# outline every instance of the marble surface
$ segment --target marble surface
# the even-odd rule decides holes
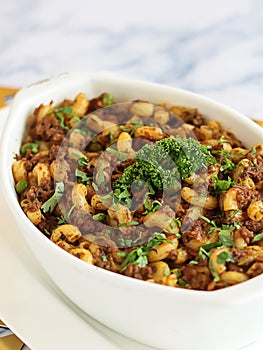
[[[52,0],[9,0],[0,2],[0,86],[21,87],[63,72],[75,70],[110,71],[125,76],[163,83],[197,92],[213,98],[218,101],[231,106],[248,115],[263,120],[263,0],[183,0],[135,0],[131,2],[120,0],[76,0],[72,1]]]
[[[19,87],[69,70],[95,70],[112,71],[125,76],[130,76],[168,84],[204,94],[259,119],[263,117],[262,97],[263,93],[263,0],[226,0],[216,1],[206,0],[164,1],[134,0],[130,2],[117,0],[105,1],[76,0],[67,2],[58,0],[11,0],[0,2],[0,84]]]

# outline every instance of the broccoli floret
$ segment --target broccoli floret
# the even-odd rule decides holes
[[[174,166],[176,166],[182,180],[186,179],[190,174],[195,172],[200,169],[206,167],[207,162],[214,163],[214,157],[212,157],[206,147],[202,145],[196,140],[192,138],[182,138],[178,137],[174,139],[168,138],[156,142],[155,146],[161,147],[171,157],[174,162]]]
[[[137,161],[125,169],[122,176],[114,182],[113,187],[114,190],[119,190],[118,193],[126,190],[130,191],[132,184],[137,181],[142,180],[146,183],[149,188],[161,190],[176,188],[178,188],[178,184],[192,173],[206,166],[207,162],[211,162],[213,158],[205,146],[202,146],[199,142],[192,138],[188,138],[182,139],[178,137],[176,138],[168,138],[158,141],[153,145],[145,145],[137,152],[136,157]]]

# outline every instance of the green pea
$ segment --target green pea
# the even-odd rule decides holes
[[[27,188],[28,186],[28,182],[25,180],[20,180],[16,185],[15,187],[18,194],[20,194],[24,192]]]
[[[26,154],[27,149],[31,149],[32,153],[36,153],[38,152],[39,144],[41,142],[37,141],[34,143],[27,143],[22,146],[20,152],[21,150],[21,154],[24,155]]]

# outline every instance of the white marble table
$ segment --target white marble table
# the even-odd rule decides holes
[[[99,0],[76,0],[67,2],[58,0],[11,0],[0,3],[0,85],[22,86],[62,72],[79,69],[90,70],[109,70],[123,75],[150,80],[188,89],[211,97],[258,119],[263,118],[262,104],[263,82],[263,2],[259,0],[223,0],[219,1],[203,0],[159,0],[155,1],[145,0],[134,0],[130,2],[118,0],[105,1]]]

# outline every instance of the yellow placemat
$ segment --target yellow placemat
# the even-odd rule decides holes
[[[10,335],[0,338],[0,350],[21,350],[21,349],[24,344],[21,340],[14,335]]]
[[[21,349],[24,344],[18,337],[13,334],[5,336],[4,336],[0,338],[0,350],[21,350]],[[8,329],[2,321],[0,319],[0,326],[5,327]]]
[[[17,88],[1,87],[0,88],[0,108],[7,106],[6,100],[5,99],[14,95],[15,95],[17,91],[18,93],[18,89]]]

